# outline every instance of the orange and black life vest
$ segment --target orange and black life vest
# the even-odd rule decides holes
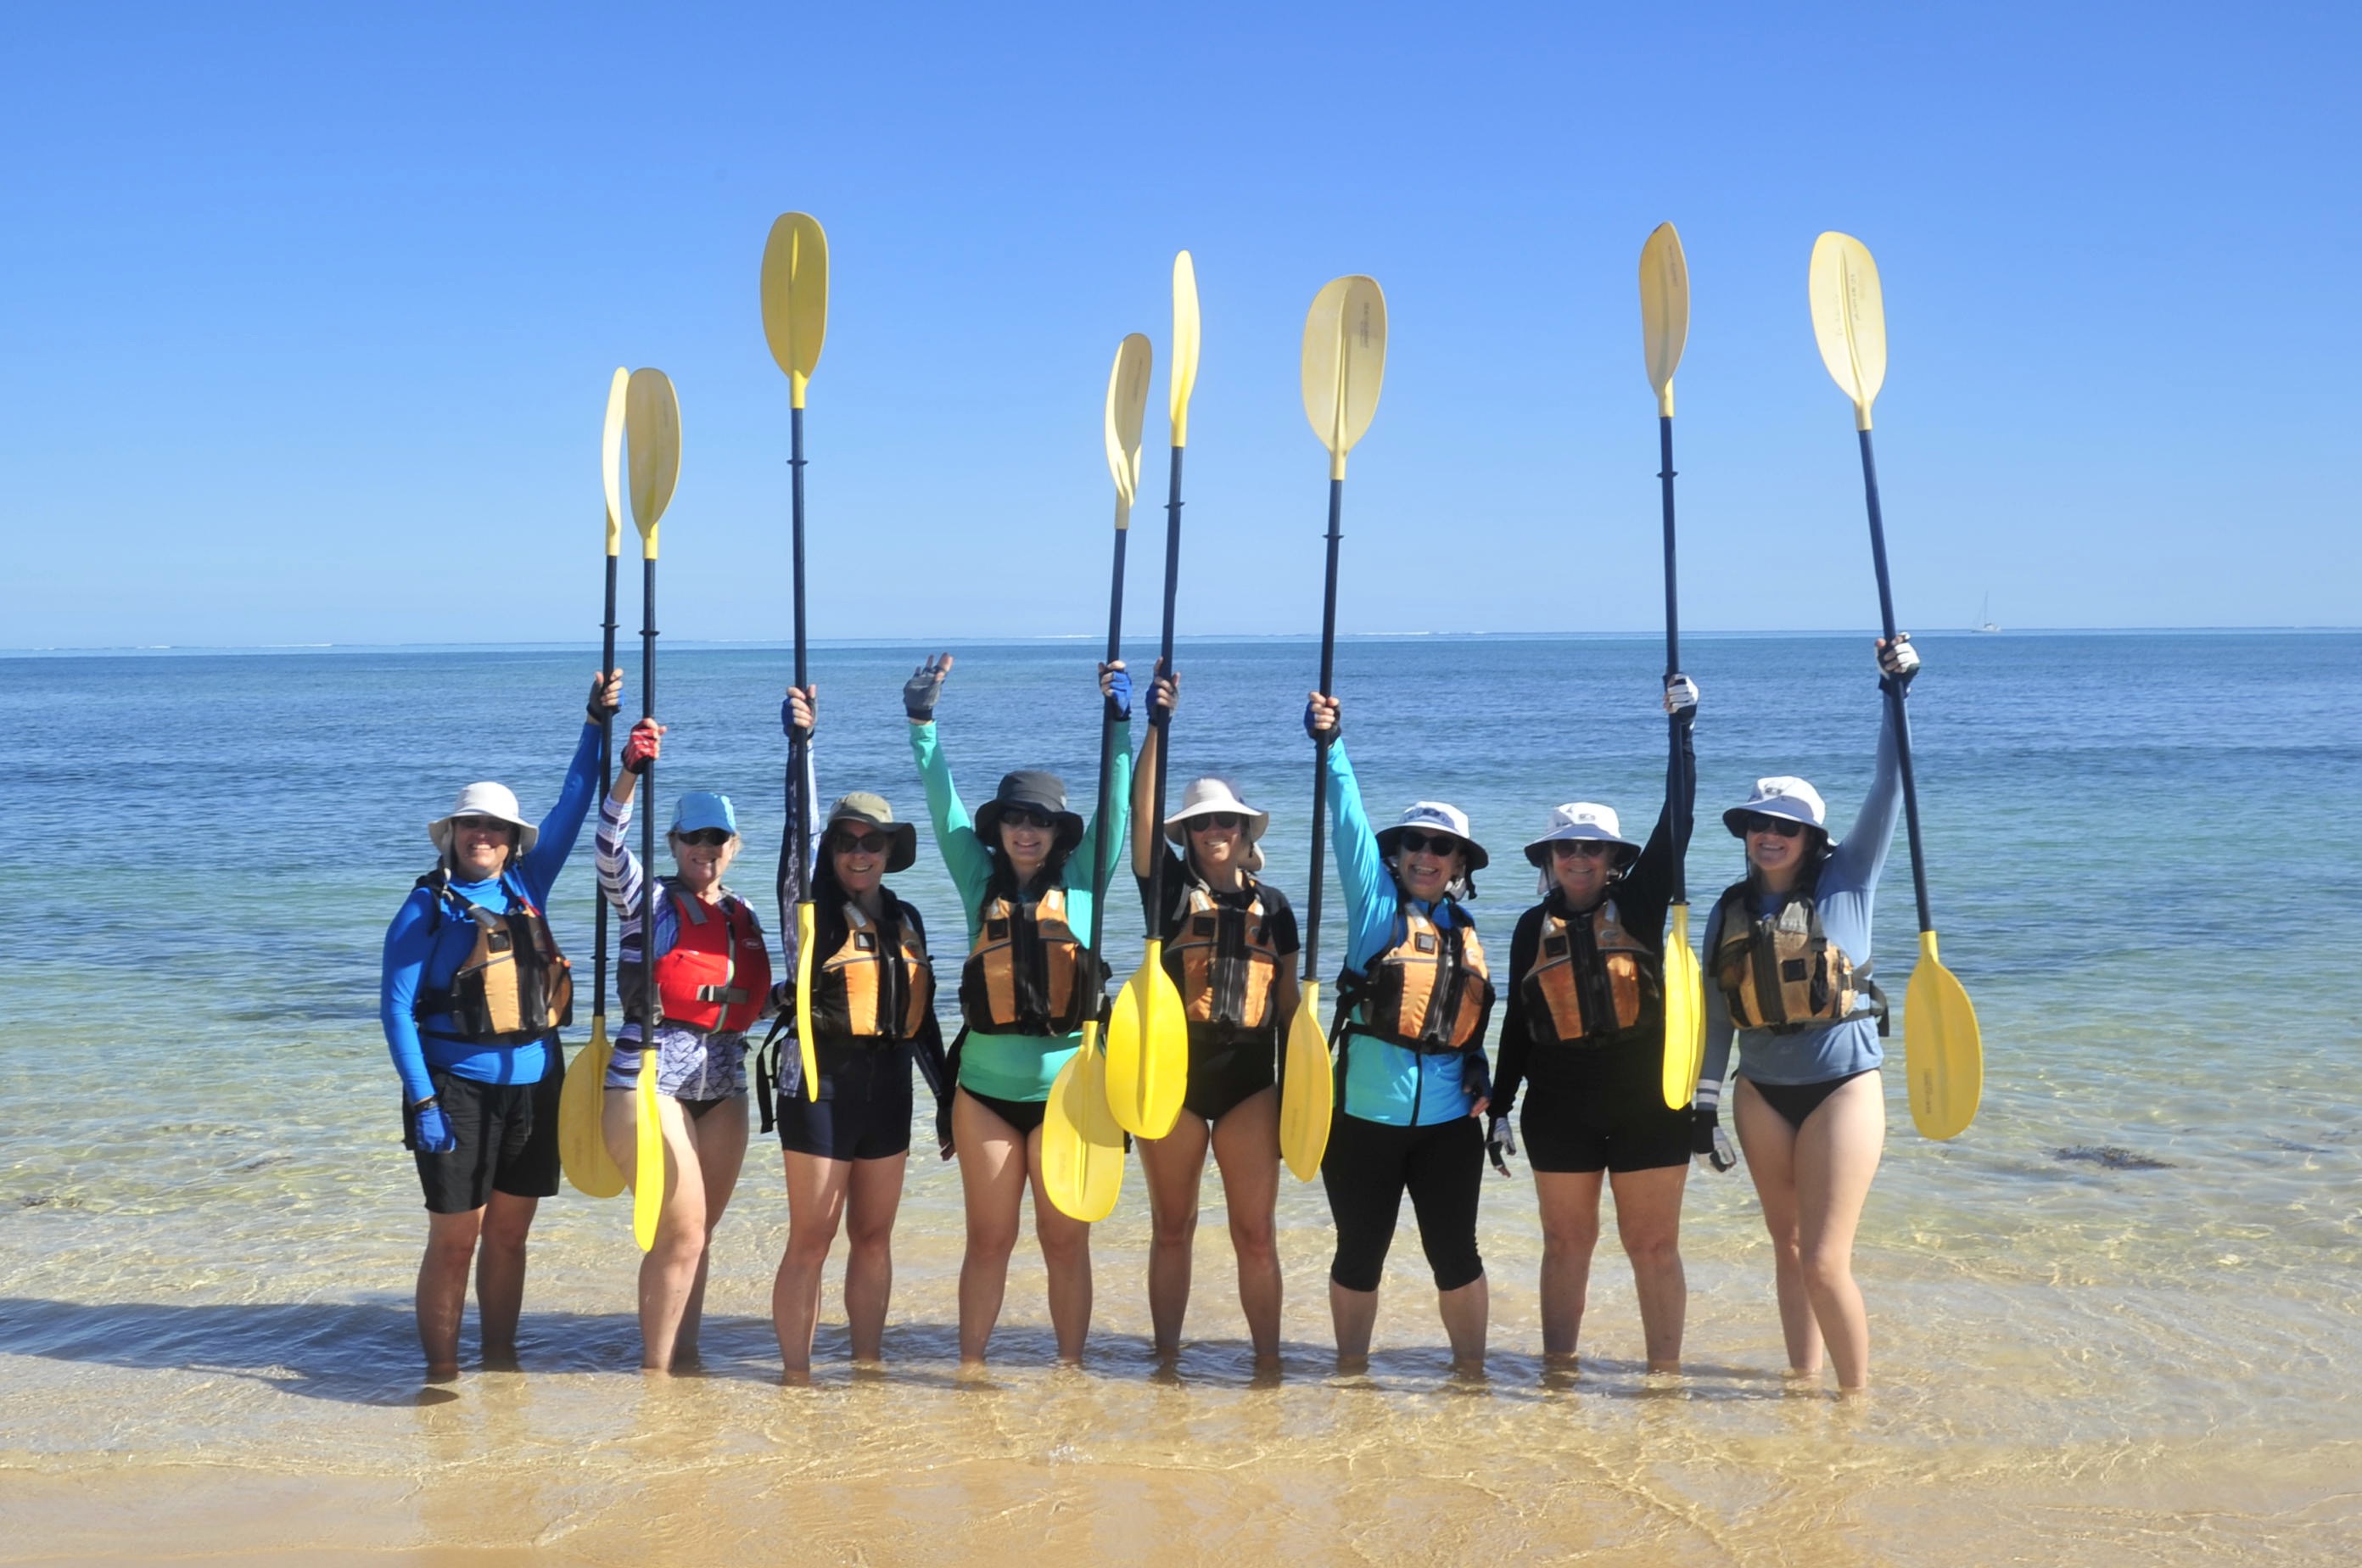
[[[849,1038],[865,1044],[915,1040],[932,1011],[935,988],[931,962],[917,925],[896,907],[884,923],[872,922],[849,900],[843,906],[846,936],[834,952],[816,960],[812,979],[813,1028],[822,1040]]]
[[[1274,942],[1261,887],[1249,880],[1247,902],[1242,905],[1218,900],[1202,881],[1188,878],[1181,891],[1178,929],[1164,948],[1164,965],[1178,989],[1188,1021],[1258,1030],[1271,1021],[1273,988],[1281,972],[1282,960]]]
[[[1598,1043],[1639,1026],[1646,1001],[1662,996],[1661,959],[1650,947],[1625,925],[1614,899],[1605,899],[1587,914],[1562,918],[1551,904],[1544,905],[1535,963],[1518,982],[1534,1036],[1562,1043]]]
[[[509,877],[501,878],[514,908],[504,916],[451,893],[447,869],[439,867],[414,884],[434,893],[438,911],[447,910],[474,925],[474,943],[447,988],[419,991],[413,1010],[422,1026],[430,1016],[447,1015],[454,1028],[437,1035],[472,1044],[517,1045],[540,1040],[571,1021],[572,987],[569,964],[555,943],[546,916]]]
[[[1756,888],[1751,878],[1730,886],[1721,896],[1708,928],[1716,933],[1708,966],[1709,976],[1722,992],[1736,1027],[1787,1032],[1856,1017],[1875,1018],[1884,1030],[1884,997],[1871,981],[1867,967],[1857,968],[1844,950],[1827,936],[1810,888],[1799,888],[1783,896],[1774,912],[1759,918],[1751,913]],[[1858,1013],[1857,999],[1866,999],[1872,1005]]]
[[[662,889],[675,908],[676,929],[672,944],[656,962],[656,976],[661,1021],[704,1032],[742,1032],[755,1022],[767,1005],[772,982],[770,961],[764,936],[751,909],[734,894],[723,892],[718,906],[720,921],[701,899],[682,896],[669,878],[661,879]],[[636,986],[627,983],[637,966],[625,966],[627,1017],[637,1017]]]
[[[1346,970],[1340,978],[1340,1014],[1359,1007],[1359,1016],[1349,1022],[1352,1032],[1424,1053],[1449,1055],[1480,1041],[1496,998],[1481,943],[1473,927],[1455,919],[1446,929],[1407,899],[1397,906],[1403,934],[1394,946],[1377,955],[1365,972]]]
[[[975,940],[963,971],[960,996],[965,1020],[972,1032],[1056,1037],[1074,1032],[1104,998],[1104,968],[1068,924],[1066,890],[1053,887],[1032,899],[993,892],[985,900]]]

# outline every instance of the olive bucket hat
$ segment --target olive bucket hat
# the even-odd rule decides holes
[[[916,831],[913,823],[894,821],[891,808],[883,797],[868,791],[854,791],[840,797],[830,808],[824,822],[831,827],[839,823],[852,823],[887,834],[892,841],[886,860],[886,871],[890,874],[909,868],[916,860]]]

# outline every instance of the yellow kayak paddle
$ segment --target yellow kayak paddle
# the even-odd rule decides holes
[[[1054,1082],[1043,1129],[1043,1187],[1054,1206],[1070,1217],[1092,1223],[1109,1213],[1120,1190],[1125,1154],[1123,1133],[1109,1107],[1100,1025],[1096,1016],[1086,1021],[1081,1044]],[[1153,351],[1149,338],[1135,332],[1121,341],[1111,370],[1106,401],[1104,426],[1106,453],[1117,491],[1108,659],[1119,657],[1129,519],[1139,480],[1142,427],[1152,371]],[[1097,821],[1102,824],[1090,873],[1094,893],[1089,947],[1095,955],[1099,948],[1108,867],[1116,845],[1106,830],[1117,732],[1115,722],[1103,719]]]
[[[1983,1074],[1981,1034],[1971,1002],[1959,980],[1940,964],[1929,903],[1904,685],[1889,682],[1886,687],[1896,736],[1919,930],[1919,959],[1906,990],[1904,1008],[1906,1077],[1911,1113],[1921,1134],[1936,1141],[1953,1138],[1970,1127],[1980,1105]],[[1820,236],[1812,251],[1807,287],[1817,346],[1828,371],[1854,405],[1883,635],[1891,646],[1896,634],[1871,437],[1871,405],[1882,384],[1887,360],[1882,291],[1876,266],[1865,246],[1849,235],[1832,232]]]
[[[776,219],[766,244],[760,277],[760,299],[767,339],[775,360],[790,382],[794,684],[800,689],[808,685],[804,511],[804,413],[808,384],[816,369],[824,339],[829,272],[826,237],[819,223],[808,215],[790,212]],[[789,827],[792,851],[803,860],[796,908],[795,1017],[805,1098],[810,1102],[818,1099],[818,1078],[811,1001],[815,913],[811,893],[811,803],[804,785],[810,734],[800,731],[791,738],[788,768],[796,781],[797,819]]]
[[[1666,679],[1680,675],[1673,449],[1673,376],[1685,347],[1689,315],[1689,289],[1684,255],[1673,224],[1661,224],[1645,242],[1639,267],[1646,369],[1658,399],[1661,445],[1661,484],[1666,615]],[[1685,1110],[1693,1101],[1704,1059],[1703,979],[1697,956],[1690,943],[1684,864],[1688,845],[1683,805],[1694,794],[1694,785],[1685,775],[1681,719],[1669,717],[1669,797],[1673,802],[1672,899],[1663,952],[1664,1019],[1661,1091],[1668,1109]]]
[[[613,1051],[606,1027],[608,906],[602,891],[595,895],[595,945],[593,1013],[589,1042],[574,1061],[562,1087],[559,1120],[560,1164],[570,1184],[589,1197],[605,1199],[622,1191],[625,1182],[604,1143],[602,1129],[603,1082]],[[602,439],[605,561],[602,675],[613,668],[615,654],[617,575],[622,509],[619,478],[629,372],[618,368],[611,379]],[[612,781],[612,719],[602,718],[600,799],[604,800]]]
[[[676,393],[668,377],[660,370],[644,368],[632,372],[625,392],[630,495],[635,524],[643,543],[643,717],[653,716],[656,642],[655,589],[659,523],[677,484],[680,453],[680,423]],[[659,1013],[654,970],[656,920],[656,766],[646,767],[642,777],[641,1058],[636,1086],[634,1226],[635,1240],[643,1252],[652,1249],[668,1174],[657,1104],[656,1032]]]
[[[1308,314],[1302,344],[1301,389],[1308,420],[1330,457],[1319,690],[1326,696],[1333,691],[1335,624],[1342,491],[1349,452],[1373,421],[1382,388],[1386,344],[1386,312],[1382,290],[1373,278],[1358,274],[1338,278],[1320,288]],[[1319,944],[1324,873],[1327,745],[1317,748],[1309,887],[1303,933],[1305,960],[1298,1006],[1289,1026],[1284,1065],[1279,1132],[1282,1154],[1289,1169],[1301,1182],[1318,1176],[1331,1128],[1334,1097],[1330,1048],[1319,1017]]]
[[[1148,935],[1143,963],[1120,989],[1109,1018],[1106,1071],[1109,1103],[1116,1121],[1137,1138],[1161,1138],[1170,1132],[1182,1109],[1187,1088],[1187,1022],[1180,995],[1163,965],[1162,935],[1164,785],[1169,751],[1169,714],[1151,704],[1150,723],[1161,729],[1146,841],[1156,846],[1150,877]],[[1172,668],[1187,407],[1196,378],[1200,338],[1198,302],[1192,259],[1186,249],[1177,255],[1173,271],[1174,359],[1169,368],[1170,460],[1165,565],[1159,671]]]

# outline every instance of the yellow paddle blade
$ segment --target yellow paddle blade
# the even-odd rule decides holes
[[[592,1198],[610,1198],[624,1190],[624,1179],[605,1146],[601,1126],[603,1105],[603,1081],[612,1054],[603,1019],[594,1017],[589,1042],[576,1055],[568,1072],[560,1093],[559,1142],[562,1168],[570,1185]]]
[[[605,504],[605,552],[611,558],[619,555],[622,506],[619,480],[619,469],[624,430],[628,371],[619,367],[613,374],[605,413],[602,442],[602,479]]]
[[[657,1051],[651,1042],[643,1046],[635,1095],[635,1165],[634,1187],[634,1235],[643,1253],[652,1249],[664,1199],[666,1182],[666,1161],[657,1088]]]
[[[1692,1104],[1702,1066],[1704,1049],[1704,1012],[1702,975],[1697,956],[1689,941],[1689,907],[1685,903],[1672,906],[1662,968],[1664,986],[1664,1025],[1661,1092],[1668,1110],[1683,1110]]]
[[[1056,1076],[1047,1104],[1041,1135],[1043,1188],[1059,1211],[1085,1223],[1097,1222],[1111,1212],[1120,1190],[1124,1165],[1123,1134],[1108,1110],[1103,1060],[1098,1049],[1097,1021],[1085,1024],[1082,1044]]]
[[[680,423],[676,393],[668,377],[659,370],[644,368],[632,372],[627,384],[625,425],[629,449],[629,487],[635,524],[642,538],[644,558],[654,559],[657,555],[658,524],[672,497],[679,474],[680,453]]]
[[[1962,985],[1938,960],[1936,932],[1921,933],[1919,960],[1908,986],[1905,999],[1905,1052],[1910,1109],[1918,1132],[1933,1141],[1953,1139],[1971,1124],[1980,1106],[1983,1071],[1981,1034],[1972,1004]]]
[[[1347,275],[1323,285],[1308,313],[1302,346],[1301,380],[1304,407],[1316,435],[1331,454],[1331,478],[1343,479],[1347,454],[1367,430],[1378,403],[1384,372],[1387,326],[1385,300],[1378,283],[1367,275]]]
[[[1333,1086],[1329,1045],[1319,1019],[1319,983],[1308,980],[1289,1028],[1279,1123],[1280,1149],[1288,1168],[1300,1182],[1317,1178],[1330,1131],[1333,1104]]]
[[[1812,251],[1808,287],[1816,339],[1827,370],[1854,403],[1858,430],[1871,429],[1871,405],[1882,384],[1887,357],[1881,284],[1875,264],[1865,246],[1852,237],[1833,231],[1821,234]]]
[[[1105,1069],[1108,1104],[1122,1130],[1141,1138],[1161,1138],[1171,1131],[1187,1096],[1188,1059],[1187,1020],[1179,993],[1163,966],[1163,941],[1152,938],[1147,944],[1144,962],[1120,991],[1110,1016]]]
[[[815,1103],[818,1098],[815,1034],[811,1010],[813,955],[815,941],[815,905],[809,900],[797,904],[798,952],[796,970],[795,1013],[805,1099]]]
[[[1122,339],[1115,358],[1107,393],[1105,414],[1105,449],[1117,492],[1116,527],[1128,528],[1130,510],[1136,497],[1141,468],[1142,429],[1153,369],[1153,346],[1145,334],[1133,333]]]
[[[1650,381],[1658,395],[1661,415],[1671,416],[1674,412],[1672,380],[1684,349],[1689,318],[1689,290],[1684,255],[1675,226],[1668,221],[1657,226],[1644,245],[1639,262],[1639,285],[1644,328],[1644,348]]]
[[[1187,445],[1187,409],[1197,374],[1200,343],[1199,305],[1191,254],[1185,249],[1176,255],[1173,276],[1174,307],[1174,359],[1170,368],[1169,405],[1173,447],[1181,447]]]
[[[825,329],[828,279],[827,242],[820,223],[806,214],[790,212],[776,219],[766,244],[760,277],[760,293],[765,333],[775,361],[790,381],[792,407],[805,407],[806,389],[821,356]]]

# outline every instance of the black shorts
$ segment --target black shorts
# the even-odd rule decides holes
[[[1047,1098],[1040,1101],[1014,1101],[979,1094],[963,1085],[957,1090],[1006,1122],[1022,1137],[1043,1126],[1046,1119]]]
[[[1426,1127],[1396,1127],[1340,1113],[1335,1118],[1321,1170],[1338,1236],[1330,1278],[1349,1290],[1375,1291],[1397,1226],[1401,1198],[1407,1190],[1412,1199],[1422,1245],[1439,1290],[1450,1291],[1472,1284],[1484,1274],[1475,1234],[1485,1155],[1485,1138],[1475,1118],[1464,1117]]]
[[[1188,1072],[1185,1108],[1211,1124],[1253,1095],[1276,1084],[1276,1041],[1271,1029],[1245,1032],[1224,1027],[1193,1024],[1190,1028]]]
[[[529,1085],[491,1085],[429,1067],[436,1099],[451,1128],[456,1146],[450,1153],[434,1154],[413,1149],[428,1211],[440,1214],[468,1213],[485,1207],[492,1192],[530,1198],[552,1198],[558,1190],[560,1172],[558,1121],[564,1071],[558,1050],[548,1046],[550,1066],[541,1082]],[[415,1114],[404,1108],[405,1142],[414,1143]]]
[[[1686,1165],[1692,1152],[1688,1109],[1670,1110],[1662,1102],[1661,1045],[1654,1042],[1595,1047],[1537,1046],[1529,1061],[1528,1086],[1518,1127],[1530,1168],[1546,1173],[1630,1172]]]
[[[786,1150],[833,1160],[880,1159],[908,1154],[913,1105],[909,1053],[905,1049],[854,1049],[822,1053],[819,1064],[819,1099],[808,1101],[799,1088],[782,1089],[777,1108],[777,1131]]]

